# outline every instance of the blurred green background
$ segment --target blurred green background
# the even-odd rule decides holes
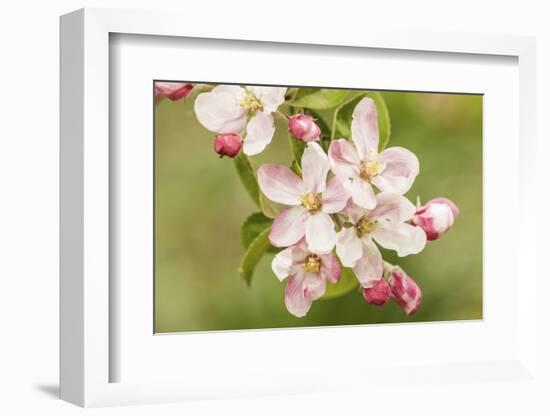
[[[408,318],[393,300],[382,309],[366,304],[357,289],[337,299],[316,301],[305,318],[297,318],[288,313],[284,304],[284,283],[280,283],[270,269],[272,254],[266,255],[257,267],[251,286],[247,287],[237,271],[243,251],[240,238],[240,224],[257,209],[240,183],[232,158],[220,159],[213,150],[214,135],[199,124],[193,112],[194,95],[185,101],[162,100],[155,109],[155,332],[171,332],[382,323],[482,319],[482,95],[468,95],[396,92],[383,92],[392,120],[392,134],[388,146],[403,146],[414,152],[420,161],[420,173],[407,196],[414,204],[418,194],[424,202],[439,195],[452,199],[462,211],[453,228],[439,240],[429,243],[421,254],[398,259],[392,251],[382,251],[386,260],[402,267],[422,288],[423,304],[414,316]],[[264,162],[289,164],[291,160],[285,125],[278,122],[274,140],[263,153],[253,159],[257,166]]]

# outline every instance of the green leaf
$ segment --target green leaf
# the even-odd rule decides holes
[[[297,175],[301,177],[302,177],[302,171],[299,163],[295,160],[293,160],[291,164],[290,169]]]
[[[252,199],[256,205],[260,206],[260,192],[257,180],[255,174],[255,170],[251,162],[247,156],[241,151],[234,159],[236,168],[241,181],[243,185]]]
[[[379,151],[382,151],[387,145],[389,141],[391,133],[391,122],[388,109],[382,95],[377,92],[365,92],[361,91],[350,94],[350,99],[346,100],[345,103],[335,110],[334,118],[334,139],[341,138],[351,139],[351,124],[353,112],[356,106],[364,97],[368,97],[374,100],[377,110],[379,134]]]
[[[297,139],[289,132],[287,136],[288,136],[289,145],[291,150],[292,155],[295,161],[300,165],[301,159],[304,151],[306,147],[306,143],[302,141]]]
[[[247,249],[254,239],[263,231],[271,226],[272,220],[264,215],[263,213],[259,212],[250,215],[244,222],[241,227],[241,239],[244,249]]]
[[[270,247],[270,243],[268,237],[271,228],[267,228],[258,235],[250,244],[245,252],[243,257],[239,266],[239,272],[242,278],[244,279],[248,286],[250,286],[255,268],[262,257]]]
[[[342,267],[341,274],[339,282],[335,284],[329,283],[327,285],[325,294],[319,299],[325,300],[336,298],[345,295],[354,289],[358,286],[358,281],[355,275],[351,269]]]
[[[335,107],[341,104],[346,98],[349,93],[347,90],[329,89],[305,88],[301,88],[296,99],[288,104],[294,107],[307,108],[317,110],[322,110]]]

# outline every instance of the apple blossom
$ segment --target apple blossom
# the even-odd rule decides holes
[[[298,317],[304,317],[309,310],[313,301],[321,297],[325,292],[327,282],[335,283],[339,281],[341,270],[339,262],[333,253],[319,253],[309,250],[304,238],[296,244],[287,248],[276,255],[272,263],[272,270],[281,282],[288,277],[285,289],[285,303],[289,312]]]
[[[248,155],[254,155],[260,153],[271,142],[275,128],[272,114],[284,101],[286,88],[278,87],[254,87],[248,86],[244,88],[236,85],[218,85],[209,92],[199,94],[195,102],[195,112],[198,120],[204,127],[211,131],[222,134],[240,134],[246,126],[246,135],[244,139],[243,151]]]
[[[362,288],[362,293],[364,298],[367,303],[378,306],[382,306],[386,304],[391,297],[391,289],[389,285],[385,279],[381,278],[371,287],[367,288]]]
[[[339,177],[351,179],[352,198],[355,203],[364,208],[371,209],[375,208],[376,200],[373,185],[383,192],[390,192],[403,195],[410,189],[419,171],[419,163],[417,157],[407,149],[400,147],[387,148],[378,154],[379,137],[376,104],[372,99],[366,97],[359,102],[353,111],[351,126],[353,144],[344,139],[333,140],[329,149],[329,158],[333,172]]]
[[[289,118],[288,126],[289,130],[294,137],[298,139],[306,142],[313,141],[318,141],[320,137],[321,131],[317,124],[315,122],[313,117],[305,114],[298,114],[293,116]]]
[[[415,206],[402,195],[383,192],[375,196],[376,208],[369,210],[358,206],[350,200],[342,213],[347,219],[337,236],[336,253],[345,267],[352,267],[362,287],[367,288],[373,287],[383,276],[383,260],[380,252],[374,241],[386,249],[395,250],[400,257],[418,253],[424,249],[426,242],[426,236],[421,228],[407,223],[415,213]]]
[[[314,142],[310,142],[304,151],[301,161],[303,178],[301,178],[284,165],[267,164],[263,165],[258,169],[258,181],[261,191],[272,201],[289,206],[278,214],[274,220],[269,237],[272,245],[276,247],[287,247],[295,244],[304,237],[310,249],[317,252],[324,253],[331,251],[336,243],[336,234],[334,222],[330,215],[338,212],[344,208],[350,196],[346,186],[341,178],[334,177],[326,182],[329,167],[329,163],[326,155],[318,144]]]
[[[221,157],[228,156],[232,158],[236,156],[239,152],[241,148],[242,144],[242,139],[238,135],[234,134],[221,134],[216,136],[214,143],[214,149]]]
[[[155,82],[154,86],[155,92],[155,99],[157,103],[163,98],[167,98],[173,101],[178,100],[182,98],[186,98],[191,92],[193,88],[193,84],[188,83],[170,82]]]
[[[459,213],[458,207],[451,201],[445,198],[436,198],[431,200],[423,206],[419,208],[412,219],[412,223],[422,228],[425,232],[428,240],[436,240],[452,226]]]
[[[398,267],[393,267],[389,281],[392,293],[392,296],[395,300],[402,308],[408,316],[414,314],[420,306],[422,301],[422,294],[420,289],[414,280]]]

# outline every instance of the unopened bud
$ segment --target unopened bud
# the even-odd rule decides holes
[[[289,130],[294,137],[298,139],[306,142],[319,140],[321,132],[320,129],[315,122],[313,117],[308,115],[302,114],[297,115],[293,116],[289,119],[288,126]]]
[[[364,298],[367,303],[377,306],[382,306],[387,303],[391,296],[391,289],[389,285],[385,279],[381,277],[371,288],[362,288],[362,293]]]
[[[390,284],[392,296],[405,312],[409,316],[415,313],[421,305],[422,299],[421,291],[415,281],[401,270],[397,268],[392,271],[389,285]]]
[[[238,154],[242,146],[242,139],[238,135],[234,134],[221,134],[216,136],[214,143],[214,149],[221,157],[226,156],[233,158]]]
[[[459,210],[453,202],[445,198],[435,198],[430,201],[420,208],[417,211],[412,219],[413,224],[422,228],[426,234],[428,240],[436,240],[452,226],[456,218],[459,214]]]

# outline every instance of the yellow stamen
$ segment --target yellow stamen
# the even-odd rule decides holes
[[[321,260],[319,256],[315,254],[309,254],[306,258],[303,267],[306,272],[318,273],[320,271],[321,265]]]
[[[261,102],[256,96],[249,92],[247,92],[244,99],[242,100],[241,105],[244,108],[252,112],[263,109],[263,106]]]
[[[361,161],[360,164],[360,177],[370,183],[372,179],[382,172],[382,165],[377,161],[373,161],[369,162]]]
[[[361,217],[357,223],[356,224],[357,234],[358,232],[359,237],[361,237],[368,234],[372,232],[376,226],[377,222],[368,218],[369,217]]]
[[[301,202],[303,207],[304,206],[310,213],[314,213],[319,211],[321,209],[322,205],[322,194],[320,193],[314,194],[310,192],[306,193],[303,197],[302,195]]]

